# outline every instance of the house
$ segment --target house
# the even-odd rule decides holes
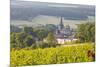
[[[57,26],[57,28],[55,32],[55,36],[57,40],[58,44],[64,44],[66,42],[70,42],[74,40],[74,41],[78,39],[74,38],[75,33],[72,28],[71,29],[69,25],[64,26],[62,16],[60,22]],[[70,39],[70,37],[71,37],[71,38]]]
[[[73,38],[74,39],[68,38],[57,38],[58,44],[65,44],[65,42],[69,42],[76,41],[79,39]]]

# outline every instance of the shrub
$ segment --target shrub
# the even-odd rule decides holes
[[[28,49],[22,49],[18,50],[12,49],[11,54],[11,65],[14,66],[12,65],[16,66],[31,65],[46,64],[54,64],[63,63],[78,62],[89,62],[94,61],[92,57],[91,59],[92,54],[96,55],[95,54],[94,49],[94,45],[90,43],[86,43],[81,45],[80,44],[76,46],[59,47],[53,48],[46,48],[42,49],[40,48],[36,49],[32,49],[26,50]],[[89,52],[89,50],[92,50],[92,52]],[[89,53],[89,57],[88,55]]]

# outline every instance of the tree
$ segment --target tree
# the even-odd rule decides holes
[[[76,36],[82,41],[80,42],[95,42],[95,23],[84,23],[86,24],[82,24],[78,25],[77,34]]]
[[[16,34],[14,33],[10,33],[10,40],[11,48],[13,48],[17,47],[16,42]]]
[[[28,34],[33,35],[34,33],[33,32],[33,28],[31,27],[24,27],[24,32]]]
[[[16,33],[16,42],[18,46],[18,47],[23,48],[25,47],[24,40],[27,36],[28,35],[24,32],[19,32],[21,33]]]
[[[49,32],[43,29],[38,29],[40,30],[34,30],[35,33],[37,37],[41,40],[43,40],[47,35],[48,33]]]
[[[34,42],[35,44],[35,41],[31,35],[28,35],[24,40],[25,47],[26,46],[31,46]]]
[[[47,37],[46,36],[46,41],[49,45],[50,46],[56,46],[57,42],[57,41],[53,33],[49,33]]]
[[[12,33],[11,36],[11,41],[10,41],[12,49],[13,48],[17,48],[15,47],[21,48],[30,47],[34,42],[35,44],[35,38],[31,35],[24,32],[19,32],[21,33]]]
[[[10,32],[21,32],[22,30],[22,29],[16,26],[12,25],[10,25]]]
[[[45,25],[45,29],[46,29],[51,32],[54,32],[56,28],[57,27],[53,24],[47,24]]]
[[[16,34],[14,33],[10,33],[10,43],[16,43],[16,39],[15,41],[16,37]]]

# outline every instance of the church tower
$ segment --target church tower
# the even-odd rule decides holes
[[[59,30],[60,30],[64,28],[62,16],[60,22],[59,26]]]

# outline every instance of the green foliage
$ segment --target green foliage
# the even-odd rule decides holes
[[[37,37],[38,38],[41,40],[43,40],[43,38],[47,37],[48,33],[48,31],[44,29],[35,29],[33,30]]]
[[[86,24],[82,24],[78,25],[78,27],[77,31],[78,31],[76,36],[82,41],[80,42],[95,42],[95,23],[84,23]]]
[[[44,48],[48,47],[48,44],[43,42],[39,42],[37,43],[36,44],[37,48]]]
[[[33,32],[33,28],[31,27],[24,27],[24,32],[30,34],[34,33]]]
[[[94,49],[95,45],[91,43],[85,43],[83,44],[79,45],[81,44],[79,44],[75,46],[60,47],[53,48],[49,48],[39,49],[41,48],[37,49],[18,49],[20,50],[16,49],[12,49],[11,52],[11,65],[14,66],[19,66],[28,65],[32,65],[47,64],[53,64],[64,63],[68,63],[72,62],[70,63],[77,62],[89,62],[94,61],[93,58],[87,56],[89,55],[87,54],[89,50],[90,52],[90,50],[93,51],[95,53]]]
[[[53,44],[51,45],[50,43],[46,43],[41,41],[39,42],[38,42],[34,44],[32,44],[31,48],[35,49],[38,48],[48,48],[53,47],[60,46],[60,44]]]
[[[47,48],[47,47],[56,47],[57,46],[56,40],[53,34],[50,33],[47,38],[47,43],[43,42],[43,41],[37,41],[35,40],[35,37],[33,37],[32,35],[29,34],[24,32],[20,32],[20,33],[11,33],[11,41],[10,40],[11,48],[18,48],[19,49],[19,48],[26,48],[26,47],[31,47],[31,48]],[[40,34],[39,36],[43,35],[43,33]],[[43,37],[45,37],[43,36]],[[44,34],[45,35],[45,34]]]
[[[51,32],[54,32],[56,28],[57,27],[53,24],[47,24],[45,25],[45,29],[46,29]]]
[[[30,35],[24,32],[19,32],[21,33],[11,33],[10,39],[12,40],[10,40],[11,48],[24,48],[30,46],[34,43],[35,43],[35,41],[33,37],[31,36],[33,35]]]
[[[35,41],[31,35],[27,36],[24,40],[24,44],[27,46],[31,46],[34,42],[35,44]]]
[[[15,33],[11,33],[10,38],[10,40],[11,48],[15,48],[16,46],[16,42],[15,37],[16,39],[16,34]]]
[[[16,26],[12,25],[10,25],[10,32],[17,32],[15,33],[20,32],[22,31],[22,29]]]
[[[51,45],[48,45],[50,43],[51,44],[50,42],[47,44],[47,43],[43,43],[42,42],[37,44],[36,42],[38,41],[43,41],[44,38],[46,38],[49,32],[53,31],[55,29],[55,25],[52,24],[47,24],[48,25],[42,26],[42,28],[39,28],[39,29],[36,27],[37,28],[27,27],[26,25],[24,28],[22,28],[22,31],[19,32],[11,32],[11,36],[10,37],[11,39],[10,39],[11,48],[26,48],[26,47],[30,47],[32,45],[32,47],[37,48],[39,47],[39,48],[44,48],[44,47],[47,47],[47,45],[48,45],[48,47],[51,47]],[[56,46],[55,43],[52,43],[53,45],[52,46]],[[11,29],[12,29],[12,26],[11,26]],[[14,30],[18,28],[16,28]],[[54,37],[54,36],[53,37]],[[50,41],[50,40],[49,41]],[[55,40],[54,40],[55,41]],[[53,41],[52,41],[53,42]],[[36,43],[36,44],[35,44]],[[33,45],[32,44],[33,44]]]
[[[53,33],[49,33],[47,37],[46,38],[46,42],[51,46],[56,46],[57,42],[57,41]]]

